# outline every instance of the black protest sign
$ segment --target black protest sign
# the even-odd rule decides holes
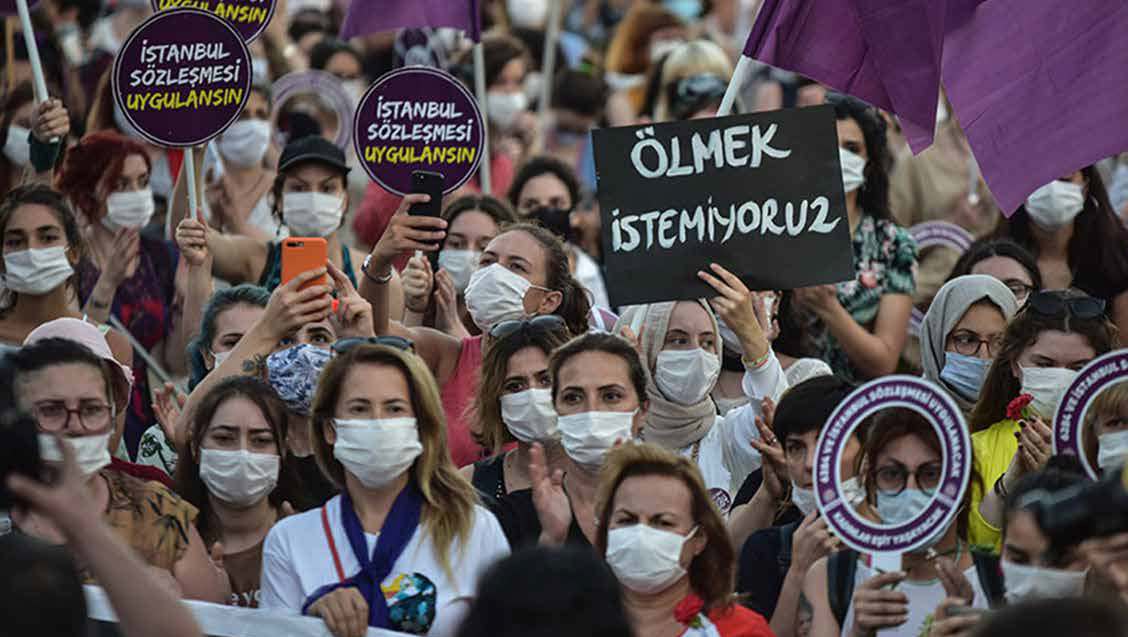
[[[716,292],[695,275],[715,261],[739,276],[753,289],[787,289],[848,280],[855,276],[838,151],[835,114],[831,105],[814,107],[658,124],[595,130],[593,136],[607,285],[613,304],[620,305],[715,296]]]

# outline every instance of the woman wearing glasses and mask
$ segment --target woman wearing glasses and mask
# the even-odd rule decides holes
[[[387,229],[370,254],[359,291],[372,305],[376,333],[394,335],[413,340],[420,356],[430,368],[441,388],[444,409],[448,417],[449,446],[455,465],[464,466],[483,458],[483,449],[473,441],[472,423],[466,421],[464,414],[476,391],[483,352],[490,330],[500,322],[542,315],[556,315],[562,318],[573,335],[587,332],[590,303],[587,292],[571,273],[566,248],[558,238],[540,225],[524,223],[508,226],[487,245],[469,281],[465,294],[466,306],[471,318],[484,334],[460,339],[429,328],[404,326],[390,310],[387,282],[392,274],[394,258],[405,251],[433,252],[447,235],[448,223],[440,218],[408,215],[412,203],[428,201],[428,195],[412,194],[403,198]]]
[[[608,456],[599,492],[600,511],[596,547],[620,583],[626,607],[636,633],[650,637],[766,637],[774,635],[763,617],[737,603],[734,598],[735,556],[724,521],[713,505],[700,474],[692,462],[653,445],[626,444],[613,450]]]
[[[464,598],[473,597],[479,576],[493,561],[508,554],[509,546],[495,518],[479,505],[473,488],[454,468],[447,452],[444,417],[435,381],[422,360],[411,352],[411,342],[387,336],[338,342],[334,356],[323,373],[314,401],[311,434],[316,457],[326,475],[343,490],[323,507],[284,519],[270,531],[264,546],[261,607],[322,617],[335,637],[361,637],[369,626],[416,634],[426,634],[465,612]]]
[[[811,637],[868,637],[876,632],[885,637],[915,637],[926,633],[936,609],[949,595],[948,591],[961,573],[970,585],[966,594],[970,607],[987,608],[987,602],[967,538],[966,493],[963,508],[946,528],[938,529],[923,548],[902,555],[902,570],[884,573],[871,566],[869,556],[847,549],[816,561],[805,576],[802,595],[812,607]],[[863,480],[866,496],[859,512],[878,523],[897,524],[911,520],[929,505],[943,476],[942,449],[934,428],[918,412],[905,408],[882,409],[873,419],[862,452],[861,466],[869,468]]]
[[[1115,326],[1106,318],[1104,301],[1072,290],[1035,292],[1007,327],[969,420],[976,470],[982,478],[982,486],[973,482],[970,537],[975,546],[998,546],[1003,514],[1003,504],[1011,487],[1025,474],[1043,467],[1052,455],[1051,424],[1059,402],[1079,371],[1093,359],[1117,347]],[[1032,397],[1027,405],[1011,404],[1020,394]]]
[[[60,338],[46,338],[7,356],[15,372],[14,391],[17,405],[34,417],[41,432],[58,434],[72,450],[79,469],[85,477],[90,499],[104,512],[106,520],[170,587],[178,588],[186,598],[225,603],[231,593],[225,574],[213,566],[194,523],[197,509],[155,481],[144,481],[107,468],[111,461],[108,446],[116,410],[111,398],[114,379],[102,359],[83,344]],[[64,540],[51,521],[17,506],[12,512],[12,519],[21,531],[55,544]],[[43,456],[49,461],[62,459],[53,439],[45,445]]]
[[[998,353],[1007,323],[1017,311],[1014,295],[1005,284],[993,277],[981,275],[967,275],[948,281],[936,294],[922,322],[920,339],[921,349],[921,361],[925,377],[947,391],[967,416],[977,401],[992,358]]]

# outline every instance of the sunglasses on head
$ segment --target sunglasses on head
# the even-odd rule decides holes
[[[1085,319],[1093,319],[1103,316],[1106,305],[1105,300],[1086,296],[1076,297],[1063,297],[1060,293],[1052,291],[1042,291],[1030,295],[1025,305],[1031,310],[1045,316],[1061,316],[1067,313],[1076,318]]]
[[[495,339],[500,339],[522,330],[542,332],[556,331],[566,328],[566,323],[561,317],[554,315],[544,315],[529,319],[502,321],[489,330],[489,335]]]
[[[415,352],[414,342],[409,339],[397,336],[387,335],[374,337],[364,338],[348,338],[339,340],[333,344],[332,349],[333,354],[342,354],[360,345],[380,345],[387,346],[413,353]]]

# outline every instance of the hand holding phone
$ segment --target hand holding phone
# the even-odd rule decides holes
[[[413,171],[411,194],[427,194],[430,198],[428,202],[412,204],[408,211],[409,216],[425,216],[440,217],[442,209],[442,200],[445,177],[440,173],[425,171]],[[427,241],[431,245],[437,245],[438,241]]]
[[[281,266],[281,278],[280,285],[284,285],[302,273],[307,271],[325,267],[328,260],[327,251],[327,241],[323,238],[301,238],[293,237],[283,241],[282,245]],[[301,290],[316,285],[329,285],[327,274],[302,285]]]

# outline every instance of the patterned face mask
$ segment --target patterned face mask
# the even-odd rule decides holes
[[[320,375],[331,356],[330,351],[308,344],[299,344],[271,354],[267,359],[268,380],[290,410],[299,415],[304,416],[308,415]]]

